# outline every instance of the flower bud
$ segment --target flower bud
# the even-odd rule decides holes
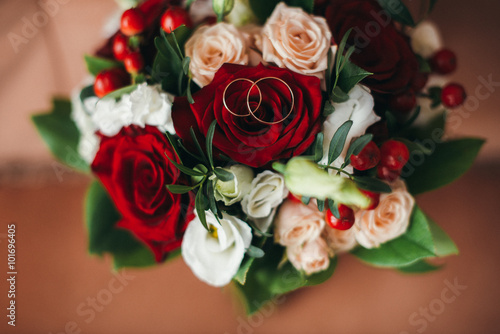
[[[363,194],[356,186],[352,180],[336,175],[332,175],[320,168],[313,162],[305,158],[299,157],[294,157],[286,165],[283,171],[286,186],[292,193],[304,196],[316,198],[320,200],[331,199],[338,203],[344,204],[348,206],[356,206],[360,208],[364,208],[368,207],[370,203],[370,199]]]
[[[246,26],[253,23],[258,23],[258,20],[251,8],[249,0],[236,0],[233,8],[226,18],[225,17],[226,21],[232,24],[237,27],[241,27]]]
[[[230,13],[234,6],[234,0],[213,0],[212,4],[214,12],[216,13],[218,17],[222,17]]]

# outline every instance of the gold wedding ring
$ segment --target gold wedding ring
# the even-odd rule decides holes
[[[228,112],[232,115],[236,117],[244,117],[251,116],[259,122],[264,124],[271,125],[282,123],[284,121],[290,116],[292,112],[294,107],[295,99],[293,92],[290,86],[283,80],[279,78],[275,77],[265,77],[259,79],[255,82],[247,78],[238,78],[230,82],[225,88],[223,94],[223,102],[224,106]],[[288,89],[290,93],[291,99],[291,106],[289,111],[285,117],[278,121],[271,122],[265,121],[257,117],[255,113],[261,105],[262,101],[262,92],[258,85],[259,82],[271,79],[277,80],[284,84]],[[226,102],[226,93],[228,89],[231,85],[238,81],[244,81],[248,82],[252,84],[248,90],[247,97],[247,105],[248,113],[244,114],[237,114],[231,110],[228,106]],[[257,106],[253,109],[251,108],[250,103],[250,93],[255,86],[258,90],[259,94],[259,102]]]

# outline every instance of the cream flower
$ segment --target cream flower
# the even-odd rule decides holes
[[[259,230],[266,232],[271,223],[276,211],[276,207],[278,207],[288,195],[288,190],[285,186],[285,183],[282,175],[267,170],[257,175],[252,181],[250,193],[244,197],[241,204],[243,210],[255,223]]]
[[[308,275],[309,275],[328,269],[330,262],[330,252],[326,243],[322,238],[316,238],[316,239],[309,241],[302,245],[294,246],[289,246],[286,250],[288,259],[297,270],[303,270]]]
[[[175,134],[175,131],[171,114],[172,104],[174,97],[162,91],[160,85],[154,85],[140,84],[130,95],[130,105],[133,116],[132,123],[143,127],[146,125],[157,126],[162,131],[167,131],[172,134]]]
[[[228,63],[248,65],[248,47],[246,38],[237,28],[230,24],[224,23],[218,23],[211,26],[206,25],[198,28],[185,44],[185,50],[186,56],[191,58],[190,66],[190,70],[193,76],[193,80],[201,87],[209,84],[217,71],[224,63]]]
[[[357,212],[355,217],[356,221],[354,226],[356,239],[360,245],[366,248],[375,248],[388,241],[397,238],[406,232],[415,201],[407,191],[403,180],[397,180],[391,184],[392,193],[381,195],[378,207],[374,210],[361,210]]]
[[[251,228],[243,221],[235,217],[224,213],[219,225],[219,223],[216,218],[210,211],[206,211],[206,215],[207,223],[210,227],[210,231],[206,231],[197,215],[189,224],[184,235],[181,248],[184,261],[198,278],[210,285],[218,287],[223,286],[228,284],[237,272],[240,266],[246,250],[250,246],[252,237]]]
[[[314,203],[311,202],[308,206],[298,202],[287,200],[280,206],[277,217],[275,221],[275,238],[277,242],[284,246],[299,246],[307,242],[318,238],[321,234],[325,226],[324,214],[319,211]]]
[[[223,181],[219,180],[215,183],[214,192],[215,199],[219,201],[223,201],[226,206],[231,205],[242,200],[244,196],[250,192],[254,174],[252,169],[244,165],[234,165],[225,170],[231,172],[234,176],[233,180],[227,181]]]
[[[80,132],[80,136],[77,148],[78,153],[83,159],[85,161],[90,164],[92,163],[98,150],[100,141],[96,134],[96,127],[92,120],[91,115],[94,111],[96,102],[98,101],[98,97],[90,97],[85,99],[83,103],[80,98],[80,90],[76,90],[72,92],[71,99],[72,106],[71,117]]]
[[[349,251],[353,249],[357,244],[356,237],[355,239],[354,227],[347,230],[340,230],[332,228],[326,226],[322,235],[330,249],[336,253],[344,253]]]
[[[353,123],[346,139],[346,143],[341,155],[331,164],[338,167],[344,162],[350,142],[355,138],[364,135],[367,128],[376,122],[381,119],[373,112],[374,100],[370,93],[369,89],[361,85],[356,85],[349,93],[349,100],[344,103],[334,103],[335,111],[327,117],[323,124],[323,132],[324,136],[323,149],[323,159],[319,162],[326,165],[328,158],[328,154],[330,142],[338,128],[348,120],[352,120]]]
[[[414,52],[420,55],[425,58],[429,58],[437,51],[442,48],[442,41],[439,30],[436,25],[429,21],[425,21],[415,26],[417,27],[410,32],[411,42],[411,46]]]
[[[284,3],[279,3],[275,8],[272,14],[268,19],[262,30],[262,47],[263,59],[268,62],[272,62],[281,67],[285,67],[295,72],[310,75],[315,75],[322,78],[324,72],[327,68],[327,56],[331,43],[331,33],[325,19],[320,17],[309,15],[300,8],[289,7]]]

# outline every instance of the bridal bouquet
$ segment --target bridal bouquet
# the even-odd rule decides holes
[[[56,99],[53,112],[33,116],[33,121],[55,156],[72,168],[95,175],[86,198],[85,209],[90,254],[112,254],[115,268],[149,266],[163,263],[180,255],[198,279],[217,287],[233,284],[240,292],[250,314],[267,301],[298,288],[322,283],[333,275],[338,258],[348,252],[369,265],[413,273],[436,270],[434,258],[458,253],[455,243],[417,205],[413,196],[448,184],[462,175],[472,164],[483,142],[479,139],[445,139],[446,110],[463,105],[466,95],[463,86],[445,79],[457,66],[455,54],[443,46],[436,25],[424,19],[437,1],[424,2],[423,18],[416,19],[401,0],[291,0],[279,3],[274,0],[189,0],[182,4],[174,0],[121,1],[121,14],[107,25],[110,37],[96,53],[84,56],[91,77],[73,95],[71,101]]]

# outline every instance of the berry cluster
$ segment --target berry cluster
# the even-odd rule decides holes
[[[97,74],[94,84],[94,91],[97,97],[101,98],[114,91],[130,84],[132,79],[138,75],[143,70],[145,65],[145,61],[140,49],[141,42],[143,41],[143,34],[152,22],[148,18],[144,12],[140,7],[125,10],[121,16],[120,29],[115,35],[112,41],[112,52],[115,59],[123,64],[123,67],[118,67],[104,70]],[[161,27],[166,33],[170,33],[178,27],[184,25],[190,28],[193,26],[187,11],[180,7],[174,6],[165,10],[161,18],[160,23]]]

